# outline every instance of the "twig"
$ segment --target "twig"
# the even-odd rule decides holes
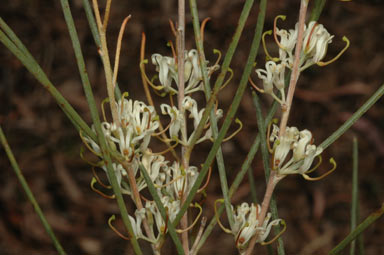
[[[201,238],[206,225],[207,219],[206,217],[202,217],[201,224],[197,235],[193,245],[190,252],[190,255],[195,255],[197,252],[198,243],[199,243]]]
[[[305,20],[308,4],[308,0],[301,0],[300,10],[299,15],[298,30],[298,34],[295,51],[295,57],[292,69],[286,103],[282,107],[282,118],[280,123],[280,127],[279,136],[284,135],[288,120],[292,103],[292,101],[296,86],[299,75],[299,68],[300,58],[302,47],[303,42],[304,28]]]
[[[184,63],[185,41],[185,0],[178,0],[178,17],[177,40],[177,53],[178,75],[178,107],[180,112],[185,116],[185,113],[183,109],[184,91]],[[187,150],[187,146],[182,146],[181,151],[181,160],[182,166],[186,171],[189,166],[189,158],[184,156]],[[189,253],[189,248],[188,231],[186,231],[181,234],[183,247],[185,254],[188,255]],[[187,210],[181,220],[181,228],[185,230],[188,226],[188,221]],[[187,130],[186,121],[184,117],[184,123],[183,127],[181,131],[182,135],[182,140],[185,141],[187,140]],[[181,204],[183,204],[185,200],[187,194],[183,193],[181,200]]]
[[[259,224],[259,227],[263,225],[265,217],[267,213],[272,196],[274,190],[277,184],[282,178],[282,177],[277,176],[276,171],[272,171],[270,175],[263,201],[261,207],[261,211],[257,219]],[[258,233],[256,233],[253,237],[250,242],[247,250],[245,254],[250,255],[252,252],[258,238]]]

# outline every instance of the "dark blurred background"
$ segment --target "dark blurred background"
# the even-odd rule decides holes
[[[89,183],[93,175],[90,166],[79,157],[81,142],[78,134],[49,94],[5,47],[0,45],[0,122],[24,174],[56,234],[69,254],[132,254],[130,243],[119,238],[107,225],[108,216],[119,213],[115,201],[105,199],[90,190]],[[277,186],[276,194],[280,217],[286,220],[288,228],[283,237],[287,254],[325,254],[349,233],[352,166],[352,140],[355,135],[359,141],[359,155],[360,219],[364,218],[382,205],[384,196],[384,139],[384,108],[382,99],[346,133],[324,152],[322,170],[326,171],[329,166],[326,159],[334,156],[339,168],[328,177],[318,182],[308,182],[299,176],[290,176]],[[328,1],[319,21],[335,36],[325,59],[333,58],[344,46],[341,37],[346,35],[351,41],[351,47],[337,62],[323,68],[313,67],[305,71],[300,78],[289,125],[311,129],[318,145],[331,134],[362,105],[384,81],[384,24],[383,20],[384,4],[378,0],[362,1],[354,0],[350,2]],[[0,15],[18,35],[46,72],[53,83],[87,122],[91,124],[89,111],[84,96],[71,44],[59,1],[25,0],[1,1]],[[128,91],[133,98],[144,100],[139,69],[139,55],[141,32],[147,35],[146,58],[154,53],[171,54],[166,42],[174,39],[168,24],[168,19],[177,20],[177,0],[151,0],[133,1],[113,0],[108,32],[110,53],[114,52],[118,33],[122,21],[127,15],[132,14],[125,33],[120,61],[119,83],[122,91]],[[0,254],[57,254],[16,178],[2,148],[0,148]],[[216,58],[212,53],[213,48],[225,52],[231,40],[244,1],[234,0],[198,1],[200,19],[212,17],[205,30],[205,47],[208,59],[214,62]],[[230,184],[238,171],[257,132],[257,123],[249,89],[245,94],[237,114],[244,124],[243,131],[223,146]],[[90,78],[97,101],[101,102],[106,96],[105,80],[101,63],[80,0],[70,1]],[[256,0],[231,66],[235,73],[234,79],[220,94],[220,107],[226,111],[237,87],[249,50],[257,18],[258,4]],[[287,15],[287,21],[279,21],[279,27],[287,29],[294,27],[298,14],[299,1],[269,0],[264,31],[272,29],[274,16],[282,14]],[[200,254],[236,254],[232,237],[216,227]],[[384,254],[384,220],[380,219],[363,234],[367,255]],[[204,204],[204,214],[210,220],[213,215],[213,202],[222,196],[216,167],[207,189],[208,196]],[[252,165],[260,201],[264,194],[265,184],[260,155],[258,153]],[[251,201],[249,184],[246,177],[232,200],[233,204]],[[207,142],[198,147],[192,161],[194,165],[201,165],[211,145]],[[186,44],[189,49],[194,47],[191,17],[187,14]],[[278,54],[270,36],[267,42],[272,55]],[[175,254],[169,241],[164,248],[164,254]],[[260,48],[257,62],[264,66],[265,55]],[[265,109],[272,103],[269,97],[262,96]],[[266,247],[256,247],[257,254],[266,254]],[[148,65],[147,69],[150,76],[154,74],[154,66]],[[116,221],[117,228],[123,229],[121,222]],[[132,204],[127,202],[132,214]]]

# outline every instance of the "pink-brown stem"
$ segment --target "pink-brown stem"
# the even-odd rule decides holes
[[[137,187],[136,178],[133,171],[132,167],[126,162],[122,162],[122,164],[128,175],[128,179],[134,201],[138,210],[141,210],[143,207],[140,194]],[[146,218],[144,216],[143,223],[144,229],[147,235],[150,239],[154,239],[153,233],[150,229]],[[157,253],[157,249],[158,248],[153,245],[152,247],[154,252]]]
[[[305,21],[306,14],[308,5],[308,0],[301,0],[301,3],[299,15],[298,30],[298,34],[295,51],[295,58],[293,64],[290,80],[286,103],[282,107],[282,119],[281,117],[279,136],[284,135],[288,120],[291,108],[293,98],[298,78],[300,73],[299,71],[300,57],[303,44],[304,29]]]
[[[183,108],[184,92],[184,86],[185,82],[184,77],[184,63],[185,41],[185,0],[178,0],[178,18],[177,41],[177,52],[178,74],[178,107],[182,114],[185,115]],[[181,234],[181,236],[184,252],[187,255],[189,254],[189,248],[188,231],[186,231]],[[181,151],[182,156],[181,161],[182,166],[186,171],[189,166],[188,158],[187,160],[184,156],[187,149],[186,146],[182,146]],[[182,229],[186,229],[188,226],[188,222],[187,211],[183,216],[180,223]],[[181,129],[182,135],[182,139],[186,142],[187,133],[186,122],[184,117],[184,128]],[[181,204],[183,204],[185,200],[187,194],[183,193],[181,200]]]
[[[263,200],[261,207],[261,211],[257,218],[259,227],[262,226],[266,216],[269,207],[273,192],[277,184],[282,178],[282,177],[277,175],[277,171],[272,170],[270,175]],[[256,233],[251,240],[248,246],[248,248],[245,254],[250,255],[252,252],[258,238],[258,233]]]

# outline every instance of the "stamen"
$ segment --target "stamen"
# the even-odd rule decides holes
[[[235,123],[239,124],[239,128],[232,134],[228,137],[223,139],[223,142],[225,142],[229,140],[239,133],[241,130],[243,126],[242,122],[237,118],[235,119]]]
[[[178,145],[180,141],[178,139],[174,142],[176,142],[175,144],[169,147],[168,148],[161,152],[151,153],[154,155],[162,155],[168,152],[176,147],[178,146],[176,145]]]
[[[267,245],[271,244],[279,238],[286,230],[287,226],[286,227],[286,222],[283,220],[280,221],[280,222],[283,226],[283,230],[282,230],[272,239],[271,240],[266,242],[262,242],[261,245]]]
[[[88,149],[89,150],[95,155],[100,157],[102,156],[101,153],[98,153],[92,149],[88,143],[85,139],[84,134],[83,136],[83,131],[80,130],[79,133],[79,135],[84,144]]]
[[[145,72],[145,64],[149,63],[148,62],[148,61],[149,60],[145,59],[140,62],[140,69],[143,76],[147,82],[153,89],[157,90],[161,90],[165,87],[161,85],[154,85],[149,79]]]
[[[320,166],[322,162],[322,158],[321,155],[318,155],[319,161],[318,162],[314,167],[304,173],[308,174],[314,171]]]
[[[229,83],[233,77],[234,73],[232,69],[230,68],[228,68],[228,72],[230,72],[230,76],[226,82],[220,87],[220,90],[224,89]]]
[[[104,106],[105,103],[109,103],[110,101],[108,97],[104,99],[101,104],[101,108],[104,121],[106,122],[107,120],[106,121],[106,116]]]
[[[250,76],[248,79],[250,83],[254,89],[261,93],[265,93],[265,91],[264,90],[259,88],[252,80]]]
[[[317,65],[322,66],[324,66],[332,63],[338,59],[348,48],[350,44],[350,43],[349,39],[345,36],[343,37],[343,41],[347,42],[346,43],[346,46],[342,49],[338,55],[332,59],[326,62],[321,61],[317,63]]]
[[[121,44],[125,28],[127,23],[131,17],[131,14],[124,19],[119,32],[117,44],[116,49],[115,60],[113,74],[113,81],[112,79],[113,88],[115,88],[117,77],[119,66],[119,61],[121,48]]]
[[[96,172],[94,168],[95,167],[90,168],[92,169],[92,174],[93,172],[94,177],[99,184],[103,187],[107,189],[111,189],[112,187],[112,186],[104,184],[100,179],[96,173]]]
[[[111,229],[120,237],[125,240],[130,240],[130,238],[125,236],[118,231],[112,224],[112,221],[116,220],[115,219],[115,215],[112,215],[108,220],[108,224]]]
[[[213,53],[218,55],[218,56],[217,60],[216,60],[214,65],[212,66],[214,66],[218,65],[221,59],[222,55],[221,51],[217,49],[215,49],[214,48]]]
[[[286,50],[280,43],[277,38],[277,21],[278,19],[282,19],[283,21],[287,18],[286,17],[285,15],[279,15],[275,17],[274,21],[274,25],[273,32],[274,38],[276,43],[279,47],[280,48],[284,50]]]
[[[151,135],[156,137],[161,135],[165,133],[170,127],[171,123],[169,123],[164,129],[157,133],[154,133]],[[159,140],[164,142],[166,141],[170,141],[172,140],[167,137],[166,138],[166,139],[166,140],[159,138]]]
[[[269,31],[264,32],[262,36],[262,42],[265,53],[267,57],[267,61],[270,60],[276,62],[280,60],[279,58],[275,58],[271,57],[271,56],[268,52],[267,47],[266,49],[265,36],[268,35],[272,35],[272,30],[267,30]]]
[[[229,229],[224,227],[220,220],[219,216],[218,218],[217,207],[217,203],[219,202],[224,203],[224,199],[217,199],[216,201],[215,199],[214,206],[215,217],[217,221],[217,222],[222,229],[225,233],[232,234],[232,231]]]
[[[114,194],[112,195],[107,195],[105,194],[101,191],[95,188],[94,185],[97,181],[95,177],[93,177],[90,185],[91,189],[100,195],[105,198],[111,199],[115,199],[115,195]]]
[[[310,177],[304,173],[303,175],[302,173],[303,178],[309,181],[315,181],[320,180],[332,173],[337,167],[337,165],[334,159],[332,158],[331,157],[330,162],[333,166],[334,167],[327,172],[321,176],[319,177]]]
[[[153,185],[157,188],[164,188],[174,183],[184,177],[185,176],[180,175],[178,176],[171,181],[163,185],[159,185],[155,184]]]
[[[95,163],[90,161],[85,158],[84,153],[84,147],[80,147],[80,155],[81,159],[90,165],[94,167],[100,167],[105,163],[103,162],[105,161],[101,160]]]
[[[209,20],[212,20],[210,19],[212,18],[208,17],[206,18],[202,21],[200,31],[201,41],[204,42],[204,32],[206,24]]]
[[[182,233],[188,231],[194,227],[197,223],[202,213],[202,207],[197,203],[196,202],[193,206],[191,203],[190,207],[195,207],[199,209],[199,213],[192,224],[188,227],[184,229],[177,229],[176,232],[178,233]]]
[[[199,193],[203,191],[207,186],[210,180],[212,169],[212,167],[209,167],[209,169],[207,179],[205,184],[199,189],[198,189],[197,193]]]

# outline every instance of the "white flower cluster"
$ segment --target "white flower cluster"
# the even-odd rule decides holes
[[[162,104],[161,107],[162,114],[169,115],[171,119],[169,130],[169,135],[171,140],[179,141],[182,144],[187,146],[194,135],[195,131],[197,127],[201,121],[205,108],[199,110],[197,103],[194,99],[189,96],[186,96],[183,101],[183,107],[182,112],[175,106],[171,107],[172,106],[166,104]],[[179,138],[182,129],[186,122],[184,119],[184,114],[181,113],[184,112],[189,112],[189,118],[193,119],[193,131],[189,137],[190,138],[183,137]],[[212,131],[209,125],[209,117],[204,126],[209,126],[206,131],[204,135],[198,139],[197,143],[212,139]],[[216,120],[220,119],[223,115],[223,111],[220,109],[216,109]]]
[[[174,95],[178,93],[178,89],[171,86],[174,81],[178,87],[178,77],[177,64],[174,57],[163,56],[159,54],[152,54],[152,62],[156,67],[156,71],[159,72],[159,80],[165,92],[170,93],[171,91]],[[189,51],[185,51],[184,64],[184,78],[186,83],[185,90],[185,94],[189,94],[198,91],[203,91],[203,82],[202,84],[203,77],[200,66],[199,61],[198,53],[196,49],[193,49]],[[214,71],[219,70],[219,65],[216,64],[210,67],[207,67],[208,77],[210,77]]]
[[[101,125],[102,130],[112,154],[113,161],[112,165],[119,185],[123,194],[134,196],[127,177],[128,171],[132,171],[135,177],[138,192],[148,187],[139,169],[140,163],[146,169],[158,192],[157,192],[164,206],[167,210],[167,218],[172,221],[179,211],[182,197],[190,191],[198,176],[198,168],[190,165],[187,170],[182,168],[179,162],[168,162],[164,156],[154,153],[149,147],[152,136],[160,134],[159,129],[160,125],[159,118],[154,108],[140,101],[135,101],[131,99],[127,99],[123,96],[116,104],[118,112],[118,123],[104,121]],[[167,142],[173,141],[188,146],[202,118],[205,108],[199,109],[196,101],[190,96],[185,96],[182,103],[182,109],[166,104],[160,104],[161,113],[170,117],[169,125],[165,129],[169,136]],[[167,224],[163,219],[154,201],[145,201],[145,208],[137,209],[133,216],[129,216],[136,236],[152,243],[157,243],[161,240],[161,236],[167,233]],[[172,87],[173,80],[177,85],[177,66],[173,58],[162,56],[158,54],[154,54],[151,59],[156,66],[161,84],[166,92],[177,93],[177,89]],[[196,50],[192,50],[185,54],[185,64],[186,94],[202,90],[202,76]],[[84,137],[85,144],[98,156],[103,157],[99,144],[88,137]],[[205,132],[197,141],[197,143],[213,139],[209,119],[204,124]],[[182,132],[187,122],[185,118],[191,118],[193,122],[193,129],[188,139]],[[144,219],[148,222],[150,233],[143,234],[142,227]],[[209,75],[218,68],[218,64],[207,69]],[[222,109],[216,109],[216,116],[218,120],[223,114]],[[102,164],[101,168],[107,171],[106,166]]]
[[[300,69],[303,70],[312,65],[320,62],[325,56],[327,51],[328,45],[331,43],[334,36],[329,33],[324,27],[323,25],[318,23],[314,21],[311,21],[308,26],[304,25],[304,37],[303,46],[301,54],[300,65]],[[286,64],[288,68],[292,68],[294,59],[293,51],[295,47],[297,41],[298,31],[298,24],[296,24],[295,29],[287,31],[283,29],[276,28],[276,33],[280,38],[279,59],[280,57],[281,62]]]
[[[162,155],[155,156],[148,154],[143,156],[143,163],[146,169],[155,169],[150,174],[162,203],[167,210],[167,217],[172,222],[180,210],[181,204],[181,198],[184,193],[189,192],[195,181],[198,175],[197,167],[191,166],[185,171],[181,171],[179,163],[175,162],[170,166],[168,161],[165,161]],[[162,236],[168,232],[167,225],[162,216],[155,202],[147,200],[144,208],[135,210],[135,214],[136,218],[129,216],[132,225],[137,238],[143,239],[155,244],[159,242]],[[153,238],[142,233],[142,222],[144,218],[150,219],[148,222]]]
[[[261,243],[265,241],[269,234],[272,226],[278,225],[281,221],[281,219],[277,219],[270,222],[271,214],[272,213],[268,213],[263,222],[259,227],[259,221],[258,219],[261,212],[261,207],[257,204],[249,204],[244,202],[234,210],[232,206],[232,208],[234,215],[234,225],[232,229],[236,241],[236,245],[239,249],[241,251],[248,247],[248,243],[252,237],[256,234],[258,235],[257,243]]]
[[[119,161],[120,159],[129,165],[129,171],[133,171],[136,178],[137,188],[139,192],[147,187],[144,177],[139,173],[139,164],[143,164],[153,182],[157,188],[158,194],[164,206],[167,210],[168,218],[172,221],[176,216],[180,209],[180,200],[184,193],[189,192],[198,175],[198,169],[194,166],[189,166],[187,170],[181,169],[180,163],[174,162],[171,164],[161,155],[154,154],[148,146],[151,138],[155,133],[159,126],[159,122],[157,114],[152,106],[148,106],[139,101],[128,100],[123,97],[117,104],[118,108],[119,126],[115,123],[103,122],[102,129],[110,149],[117,154],[118,160],[112,164],[121,190],[123,194],[133,195],[130,187],[128,183],[123,177],[127,176],[127,171]],[[154,201],[146,201],[145,208],[137,209],[134,214],[135,217],[129,216],[132,225],[137,238],[141,238],[153,243],[157,243],[162,235],[167,234],[167,227]],[[85,140],[97,156],[102,156],[99,145],[90,138],[84,137]],[[144,218],[149,219],[148,222],[152,235],[148,236],[144,235],[142,231],[142,223]],[[171,120],[171,129],[177,137],[178,133],[175,121]],[[195,116],[196,101],[194,106],[186,106]],[[163,104],[161,108],[169,109],[169,106]],[[101,167],[106,171],[106,165]]]
[[[279,128],[275,125],[273,125],[273,131],[270,136],[270,142],[273,142],[273,164],[272,169],[277,171],[279,176],[285,176],[289,174],[301,174],[304,178],[308,178],[307,173],[311,166],[315,157],[321,154],[323,150],[321,147],[316,147],[313,143],[312,133],[307,129],[300,131],[295,127],[287,127],[284,134],[279,137]],[[287,157],[291,152],[292,156],[289,160]]]
[[[292,69],[294,60],[294,51],[298,35],[298,24],[296,24],[295,29],[285,30],[276,28],[276,34],[280,39],[278,43],[279,47],[279,57],[275,63],[276,59],[271,60],[266,62],[265,69],[257,69],[256,72],[258,76],[263,82],[263,92],[269,94],[281,104],[284,104],[286,100],[284,90],[285,67]],[[332,41],[333,35],[331,36],[324,26],[313,21],[308,24],[310,25],[304,27],[304,40],[300,59],[299,70],[302,71],[312,65],[319,63],[324,57],[327,51],[328,46]],[[276,89],[280,92],[280,98],[274,93]]]

